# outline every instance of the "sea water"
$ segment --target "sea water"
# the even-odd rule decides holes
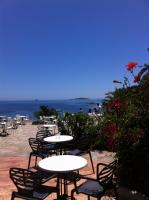
[[[13,117],[18,114],[21,115],[25,115],[29,117],[31,119],[35,119],[34,113],[38,111],[40,107],[40,106],[44,105],[49,107],[50,108],[54,108],[62,114],[62,113],[67,112],[76,113],[74,112],[79,112],[81,107],[83,112],[88,112],[89,108],[93,109],[97,105],[95,104],[100,103],[103,101],[100,99],[73,99],[69,100],[41,100],[23,101],[0,101],[0,116],[4,116],[2,115]]]

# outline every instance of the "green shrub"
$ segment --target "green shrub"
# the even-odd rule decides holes
[[[113,81],[116,83],[122,84],[122,88],[117,89],[113,92],[107,94],[104,104],[104,115],[103,120],[101,126],[101,133],[104,145],[107,149],[112,151],[116,151],[117,156],[119,163],[119,168],[118,172],[120,180],[120,184],[124,185],[134,190],[136,190],[149,196],[149,188],[148,190],[149,182],[149,122],[149,70],[149,65],[139,66],[140,71],[135,77],[134,72],[134,68],[138,68],[138,64],[132,62],[127,64],[127,69],[132,75],[134,79],[134,83],[131,87],[129,81],[125,76],[123,84],[121,81]]]
[[[44,121],[38,120],[34,121],[33,120],[32,125],[37,125],[44,124]]]
[[[68,134],[73,136],[74,138],[74,142],[76,143],[76,147],[85,149],[92,148],[96,148],[94,144],[96,140],[97,136],[100,137],[99,130],[99,120],[91,117],[87,114],[78,112],[80,113],[70,114],[72,113],[65,113],[65,114],[64,118],[60,119],[59,119],[58,123],[59,129],[62,134]],[[81,142],[81,138],[83,138],[82,140]]]
[[[52,108],[47,107],[49,106],[43,106],[45,105],[41,106],[40,105],[40,110],[39,111],[34,113],[35,116],[38,120],[40,116],[49,116],[53,115],[58,116],[58,111],[57,113],[56,109]]]

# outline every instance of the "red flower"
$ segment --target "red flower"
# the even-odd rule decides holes
[[[116,124],[117,123],[109,123],[111,124],[107,124],[104,128],[103,130],[106,135],[112,137],[110,136],[115,136],[118,132],[118,128]]]
[[[114,109],[118,111],[119,109],[120,111],[120,109],[123,104],[124,103],[120,100],[118,99],[114,99],[112,100],[108,103],[108,107],[111,109]]]
[[[136,62],[129,62],[126,66],[128,71],[132,71],[132,69],[137,67],[138,65],[138,63]]]
[[[142,74],[141,73],[137,73],[139,74],[134,77],[134,82],[139,82]]]
[[[143,129],[139,129],[139,130],[134,131],[136,132],[131,132],[131,131],[127,133],[127,135],[128,139],[132,142],[138,142],[140,139],[141,138],[143,137],[144,133]]]
[[[107,149],[110,151],[114,151],[116,146],[116,140],[112,138],[108,138],[106,142]]]

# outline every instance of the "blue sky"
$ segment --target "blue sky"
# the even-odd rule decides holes
[[[122,80],[124,75],[129,75],[125,68],[125,64],[129,61],[136,61],[142,64],[149,61],[149,54],[146,50],[149,46],[149,0],[12,0],[1,0],[0,3],[0,93],[0,100],[49,99],[63,99],[79,97],[102,98],[106,92],[114,90],[115,86],[112,82],[115,79]]]

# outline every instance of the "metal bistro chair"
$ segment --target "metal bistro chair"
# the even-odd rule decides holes
[[[44,147],[45,148],[48,150],[49,150],[49,154],[56,154],[57,156],[58,145],[57,145],[53,143],[46,142],[45,143],[44,138],[52,136],[52,133],[48,130],[41,130],[39,131],[38,131],[36,135],[36,139],[40,141]]]
[[[13,120],[10,116],[9,118],[8,116],[6,126],[6,131],[8,134],[10,133],[14,133],[14,127]],[[8,133],[8,132],[9,132],[9,133]]]
[[[88,154],[90,159],[91,164],[93,173],[95,173],[94,167],[93,163],[92,156],[90,149],[86,149],[86,147],[85,147],[87,142],[89,141],[86,135],[85,138],[83,135],[79,140],[70,142],[69,143],[65,145],[65,154],[70,155],[78,156],[82,156]]]
[[[48,130],[43,130],[45,129],[41,130],[43,129],[39,130],[38,130],[36,134],[36,139],[41,140],[39,141],[43,141],[44,138],[52,136],[51,132]]]
[[[35,158],[35,165],[34,167],[38,166],[37,165],[37,158],[39,157],[43,159],[44,158],[48,157],[49,155],[49,149],[44,146],[41,141],[36,139],[37,138],[29,138],[29,144],[32,150],[32,152],[30,152],[28,164],[28,169],[30,168],[30,164],[32,156],[36,157]]]
[[[17,188],[17,191],[13,191],[11,196],[11,200],[14,200],[15,198],[16,197],[21,198],[27,200],[42,200],[44,199],[52,193],[57,193],[57,197],[59,194],[59,189],[58,185],[54,187],[55,186],[51,186],[41,185],[42,183],[42,179],[39,174],[36,173],[28,170],[27,169],[17,168],[10,168],[9,172],[10,176],[11,179]]]
[[[90,200],[90,196],[91,196],[98,199],[96,200],[100,200],[100,198],[104,195],[106,191],[113,189],[114,190],[116,199],[118,200],[118,195],[116,187],[116,181],[115,183],[113,179],[114,177],[114,173],[116,169],[117,161],[113,161],[113,162],[109,164],[99,163],[97,165],[97,170],[96,179],[91,178],[79,175],[79,176],[81,179],[85,179],[86,181],[80,185],[78,187],[76,183],[75,182],[75,187],[71,192],[71,200],[75,200],[74,196],[74,192],[78,193],[77,194],[81,193],[86,195],[88,196],[88,200]]]

